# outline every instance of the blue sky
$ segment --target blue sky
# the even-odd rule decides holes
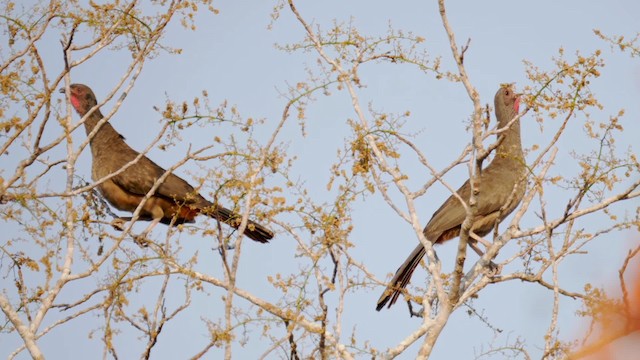
[[[152,107],[161,107],[167,97],[177,101],[194,98],[205,89],[214,105],[226,99],[238,107],[243,116],[265,119],[264,134],[268,136],[280,118],[286,100],[280,95],[291,84],[305,80],[305,66],[314,66],[315,53],[286,53],[274,47],[302,40],[305,32],[286,7],[270,31],[268,27],[273,2],[217,1],[218,15],[203,12],[197,20],[198,31],[189,32],[174,24],[165,42],[184,51],[180,56],[163,55],[149,62],[118,114],[110,121],[135,149],[144,149],[161,127],[161,119]],[[593,34],[595,27],[608,35],[636,35],[640,3],[631,1],[588,2],[580,1],[478,1],[472,2],[448,1],[448,15],[460,45],[471,37],[471,46],[465,57],[466,68],[484,103],[491,102],[499,83],[515,82],[519,89],[527,85],[523,60],[527,59],[542,69],[552,69],[552,58],[561,46],[569,60],[577,50],[586,55],[600,48],[607,63],[602,76],[591,84],[591,89],[606,107],[593,117],[605,119],[624,108],[627,114],[620,120],[625,130],[617,140],[619,150],[636,144],[640,130],[640,60],[613,49]],[[411,111],[406,130],[420,133],[413,139],[435,166],[442,167],[452,161],[471,138],[465,127],[473,109],[462,85],[434,79],[407,65],[367,65],[361,75],[365,86],[360,93],[363,105],[371,102],[376,110],[399,113]],[[496,338],[484,323],[460,310],[451,319],[434,350],[432,359],[471,359],[490,343],[503,344],[509,339],[522,338],[535,358],[540,356],[552,302],[552,293],[530,284],[513,283],[490,286],[475,303],[492,324],[505,331]],[[435,1],[372,2],[368,1],[316,1],[297,4],[306,20],[327,30],[335,19],[340,22],[352,21],[363,35],[383,35],[389,26],[425,37],[424,47],[433,56],[442,56],[444,69],[455,69]],[[355,116],[346,92],[333,89],[330,97],[320,95],[309,107],[305,138],[295,120],[289,122],[281,139],[298,158],[291,177],[303,179],[311,195],[319,202],[328,201],[326,188],[331,164],[349,131],[346,120]],[[395,215],[376,194],[354,207],[353,254],[381,279],[395,270],[417,243],[410,227]],[[419,326],[419,320],[407,317],[405,304],[377,313],[374,308],[382,287],[373,291],[361,290],[347,300],[343,342],[354,327],[361,342],[367,340],[380,349],[394,345]],[[570,259],[560,267],[561,278],[570,290],[581,291],[585,280],[597,285],[616,285],[617,271],[627,249],[637,245],[638,233],[618,232],[595,241],[586,250],[590,253]],[[240,287],[252,290],[271,301],[277,301],[265,278],[278,272],[296,272],[295,241],[282,235],[266,246],[244,243]],[[100,98],[114,85],[126,62],[118,62],[120,55],[111,53],[87,62],[72,73],[72,81],[90,85]],[[207,332],[196,314],[171,328],[153,358],[181,358],[192,354],[181,353],[179,345],[201,344]],[[569,152],[594,149],[581,130],[584,119],[578,116],[559,145],[558,164],[551,172],[561,174],[577,169]],[[39,342],[51,359],[65,357],[61,345],[94,348],[98,344],[76,340],[82,329],[72,326],[51,334]],[[205,146],[214,134],[193,132],[172,150],[176,155],[153,149],[149,156],[162,166],[171,166],[191,146]],[[584,321],[574,316],[580,302],[563,298],[560,319],[561,338],[567,340],[578,336]],[[530,115],[522,120],[523,145],[544,144],[559,122],[548,119],[541,130]],[[420,216],[425,223],[448,195],[443,187],[434,187],[418,203]],[[235,349],[237,358],[255,358],[271,345],[255,332],[248,346]],[[215,318],[222,308],[217,292],[205,302],[198,303],[203,315]],[[445,269],[450,269],[456,246],[452,242],[437,249]],[[561,207],[572,195],[555,188],[548,195],[549,202],[558,202],[555,216],[565,209]],[[466,167],[449,172],[447,180],[456,187],[468,177]],[[53,41],[46,56],[52,67],[60,67],[58,41]],[[634,212],[638,201],[614,205],[615,213]],[[536,215],[530,210],[523,220],[524,227],[538,224]],[[79,163],[79,172],[89,178],[89,160],[87,156]],[[584,218],[582,227],[598,226],[599,217]],[[137,353],[135,339],[119,339],[123,344],[132,342],[132,356]],[[188,179],[188,172],[199,168],[187,165],[180,175]],[[424,280],[424,270],[418,270],[413,282]],[[418,349],[408,350],[405,358],[412,358]],[[143,291],[135,301],[146,302]],[[402,163],[410,169],[410,158]],[[221,355],[213,350],[210,359]],[[183,235],[182,243],[192,240]],[[421,173],[409,173],[419,179]]]

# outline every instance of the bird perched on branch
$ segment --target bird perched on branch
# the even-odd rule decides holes
[[[488,234],[517,207],[525,193],[524,179],[526,170],[521,143],[520,126],[519,120],[511,122],[518,115],[520,94],[516,94],[512,85],[503,85],[497,92],[494,99],[495,111],[499,129],[508,128],[498,136],[500,142],[495,151],[495,157],[487,167],[480,174],[476,199],[476,212],[471,229],[479,238]],[[440,244],[459,236],[462,224],[467,216],[466,208],[457,197],[452,194],[433,215],[423,231],[425,238],[435,244]],[[422,244],[419,244],[399,268],[378,301],[376,309],[380,311],[385,305],[392,306],[409,282],[414,271],[426,252]],[[457,191],[458,196],[468,204],[471,192],[470,183],[468,179]],[[477,247],[476,240],[470,237],[469,244],[479,255],[483,255],[482,251]]]
[[[118,173],[98,185],[98,190],[111,205],[122,211],[134,212],[152,188],[157,180],[164,175],[166,171],[148,158],[139,154],[125,143],[124,138],[108,122],[104,122],[99,127],[90,142],[92,157],[92,179],[97,181],[114,173]],[[139,214],[139,219],[152,221],[145,233],[149,232],[157,223],[174,224],[192,223],[198,214],[205,214],[237,229],[240,225],[241,215],[207,200],[183,179],[170,173],[144,203]],[[93,92],[88,86],[81,84],[72,84],[68,95],[72,105],[82,118],[93,109],[84,122],[85,128],[88,136],[104,117],[97,106],[97,101]],[[273,232],[260,224],[249,220],[243,234],[256,242],[267,243],[273,236]],[[138,157],[140,158],[120,172],[119,171]],[[59,91],[65,94],[65,88]],[[132,218],[120,218],[125,221]]]

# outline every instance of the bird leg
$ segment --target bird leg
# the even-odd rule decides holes
[[[120,231],[124,231],[126,222],[131,221],[133,217],[117,217],[112,220],[110,224],[115,230]],[[146,238],[146,234],[151,230],[152,226],[150,225],[142,234],[138,235],[131,235],[135,243],[142,247],[147,247],[149,242]]]
[[[142,247],[147,247],[149,242],[150,242],[147,238],[147,236],[151,231],[162,219],[162,217],[157,217],[153,219],[149,225],[142,233],[138,235],[134,235],[133,238],[136,243],[137,244]]]
[[[473,241],[469,241],[468,243],[469,247],[473,249],[480,257],[484,256],[484,252],[479,248],[477,242]]]
[[[484,257],[484,252],[479,248],[478,243],[479,241],[487,247],[491,246],[487,241],[471,231],[469,234],[471,238],[468,244],[480,257]],[[497,274],[501,271],[500,266],[496,265],[493,261],[489,261],[489,263],[487,264],[491,274]]]
[[[141,234],[132,236],[134,240],[139,246],[143,247],[147,247],[149,242],[147,236],[151,231],[162,219],[162,217],[158,217],[153,219],[149,225]],[[132,220],[132,217],[117,217],[111,221],[110,225],[116,230],[120,231],[124,231],[125,227],[125,223]]]
[[[424,308],[423,308],[419,311],[414,310],[412,304],[411,300],[407,300],[408,307],[409,311],[410,317],[416,317],[421,318],[425,317],[423,315]]]
[[[491,245],[490,243],[481,237],[476,234],[472,231],[470,231],[469,236],[474,240],[481,243],[487,248]],[[479,253],[478,253],[481,257],[483,255]],[[475,248],[474,251],[475,249],[477,253],[477,251]]]
[[[161,219],[156,219],[158,220],[153,220],[151,224],[146,228],[144,232],[138,235],[131,235],[135,243],[142,247],[147,247],[149,242],[146,236],[151,230]],[[115,230],[120,231],[124,231],[126,222],[131,221],[133,217],[117,217],[110,222],[110,224]]]

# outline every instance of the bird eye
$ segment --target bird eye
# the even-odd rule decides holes
[[[506,96],[509,96],[510,94],[509,90],[506,90],[505,93]]]

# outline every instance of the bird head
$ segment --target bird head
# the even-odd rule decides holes
[[[95,96],[92,90],[87,86],[83,84],[70,84],[70,92],[69,96],[71,103],[80,116],[84,116],[90,109],[97,105],[97,101]],[[62,93],[66,93],[65,89],[61,87],[60,92]]]
[[[494,101],[495,110],[498,118],[499,127],[503,127],[518,114],[519,108],[520,98],[522,94],[516,93],[514,84],[502,84],[495,96]]]

